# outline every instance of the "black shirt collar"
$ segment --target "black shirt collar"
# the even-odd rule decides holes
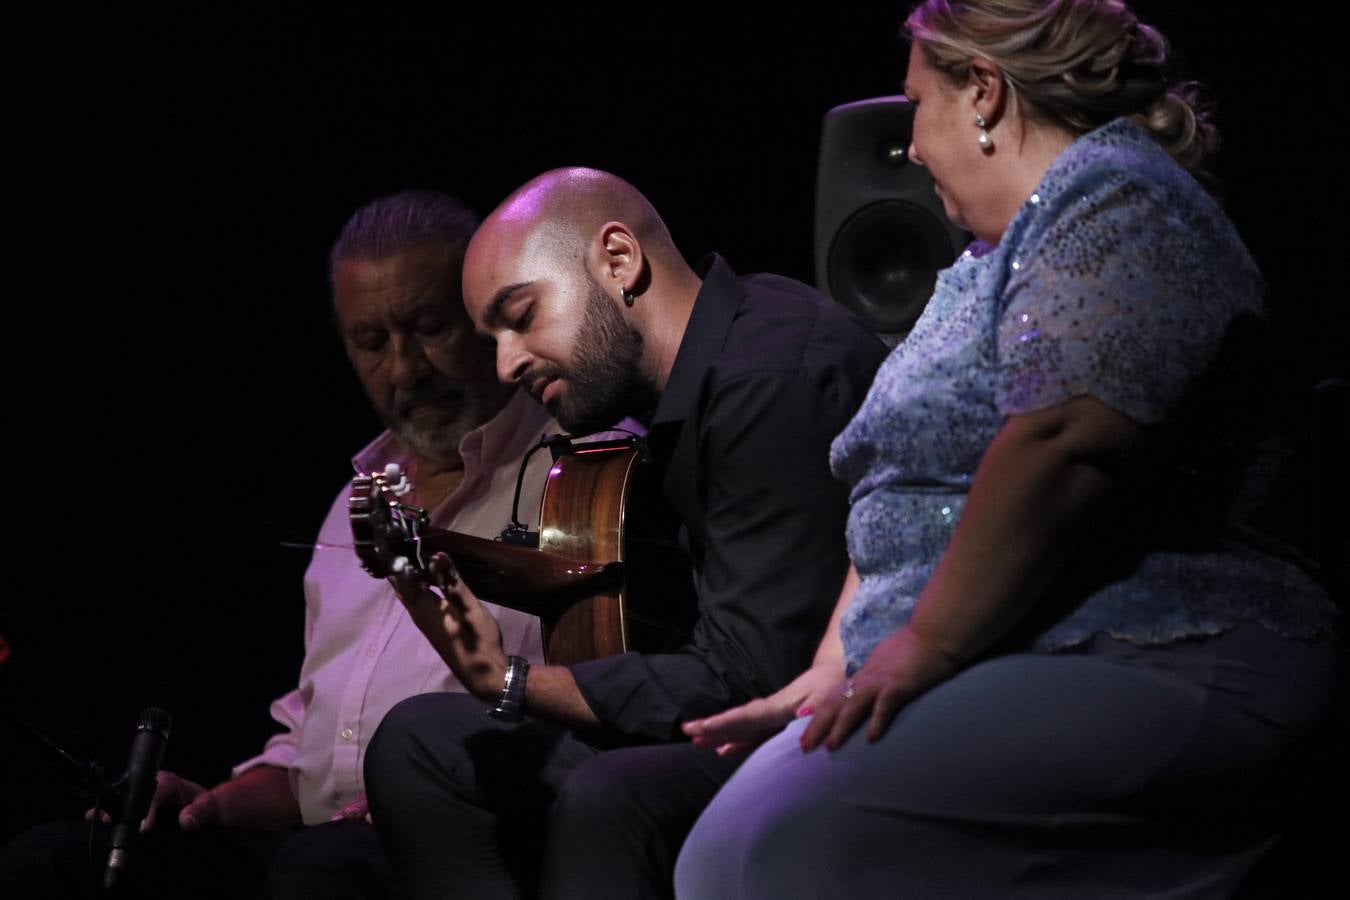
[[[651,426],[683,420],[695,401],[704,374],[720,354],[732,322],[746,295],[745,287],[735,273],[720,255],[713,253],[704,257],[694,271],[703,279],[670,374],[651,421]]]

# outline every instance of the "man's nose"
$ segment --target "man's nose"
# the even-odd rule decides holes
[[[532,360],[530,355],[515,336],[503,335],[497,340],[496,351],[496,363],[499,380],[505,384],[517,384],[528,370]]]
[[[390,337],[392,356],[391,380],[396,387],[408,387],[417,383],[424,375],[427,365],[427,360],[421,342],[414,337],[394,335]]]

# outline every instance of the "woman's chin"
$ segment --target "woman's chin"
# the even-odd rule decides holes
[[[943,197],[943,203],[944,213],[951,223],[960,229],[968,231],[970,230],[960,212]]]

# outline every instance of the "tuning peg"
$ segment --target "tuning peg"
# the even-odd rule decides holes
[[[409,480],[399,464],[390,462],[385,466],[384,475],[388,489],[398,497],[403,497],[412,491],[412,484]]]

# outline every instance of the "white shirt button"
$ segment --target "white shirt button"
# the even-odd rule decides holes
[[[353,737],[354,733],[352,729],[349,727],[344,729],[341,733],[341,737],[345,740],[350,741]]]

